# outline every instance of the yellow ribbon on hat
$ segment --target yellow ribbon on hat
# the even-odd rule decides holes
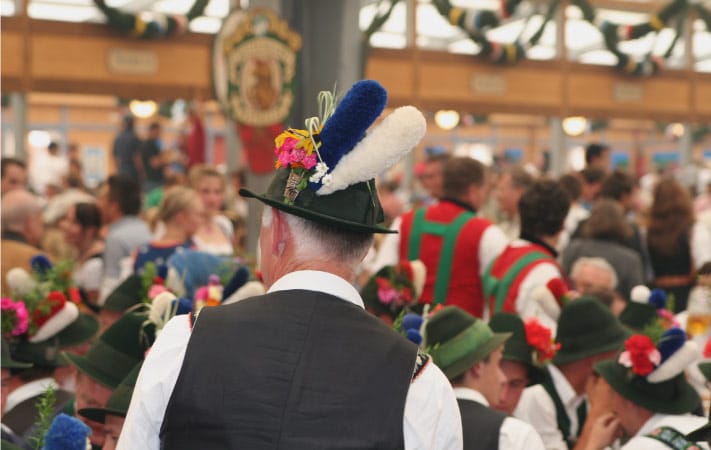
[[[135,16],[134,25],[134,29],[132,33],[134,36],[138,37],[142,36],[145,31],[147,27],[146,23],[141,17],[137,15]]]
[[[452,25],[456,25],[458,24],[461,17],[464,13],[464,12],[461,8],[453,7],[452,7],[449,12],[449,20]]]
[[[664,24],[660,18],[657,14],[655,14],[650,17],[649,22],[649,23],[655,31],[659,31],[663,29],[664,28]]]

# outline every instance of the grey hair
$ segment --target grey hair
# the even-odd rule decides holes
[[[576,274],[581,270],[583,266],[588,265],[608,272],[611,276],[611,284],[610,288],[614,290],[617,288],[619,281],[615,270],[609,262],[603,258],[599,257],[582,257],[577,259],[573,265],[571,271],[571,277],[575,278]]]
[[[3,197],[1,223],[3,230],[16,231],[21,231],[26,220],[41,209],[36,197],[28,192],[15,191],[7,194]]]
[[[373,234],[359,233],[340,230],[330,226],[317,223],[285,212],[281,212],[286,219],[292,234],[295,238],[294,243],[299,258],[308,259],[318,259],[330,261],[336,261],[351,266],[357,266],[366,255],[373,242]],[[271,207],[265,205],[262,216],[262,226],[269,227],[272,223]]]

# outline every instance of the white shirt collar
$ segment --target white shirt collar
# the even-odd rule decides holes
[[[584,395],[578,395],[568,381],[566,377],[562,374],[558,368],[553,365],[549,365],[548,368],[550,372],[553,383],[558,394],[562,402],[567,409],[574,410],[577,408],[584,399]]]
[[[7,396],[5,408],[5,413],[10,411],[19,404],[26,400],[41,394],[50,386],[57,390],[58,386],[54,379],[50,377],[46,377],[26,383],[16,389]]]
[[[454,387],[455,396],[459,399],[473,401],[481,404],[489,408],[489,403],[483,394],[473,389],[465,387]]]
[[[336,275],[327,272],[311,270],[302,270],[289,273],[283,276],[271,285],[268,293],[286,290],[291,290],[300,289],[321,292],[335,296],[352,303],[364,309],[364,302],[357,290],[346,280]]]
[[[669,415],[659,414],[655,414],[651,417],[643,424],[635,435],[636,436],[640,436],[647,435],[659,426],[658,424],[665,419]]]

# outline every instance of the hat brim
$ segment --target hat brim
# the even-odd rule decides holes
[[[617,393],[624,398],[644,408],[656,413],[667,414],[684,414],[694,411],[700,404],[701,400],[695,389],[687,382],[683,373],[669,380],[659,383],[650,383],[641,376],[630,376],[629,370],[615,361],[607,360],[596,364],[595,369],[613,389]]]
[[[707,381],[711,382],[711,361],[709,361],[699,362],[698,367],[700,371]]]
[[[506,353],[505,349],[502,358],[502,360],[510,361],[522,364],[526,367],[529,380],[528,386],[539,384],[543,382],[545,378],[545,370],[542,368],[532,364],[531,359],[527,359],[520,355],[516,353]]]
[[[80,415],[86,418],[95,422],[101,423],[105,423],[106,417],[107,415],[111,415],[121,417],[126,417],[126,412],[113,409],[109,408],[84,408],[77,411]]]
[[[120,379],[116,379],[116,377],[99,370],[85,357],[65,352],[63,355],[71,364],[77,367],[80,371],[101,384],[115,390],[120,382]]]
[[[91,315],[83,313],[80,313],[78,318],[74,322],[57,334],[59,341],[59,347],[64,348],[73,347],[85,343],[94,337],[98,332],[100,325],[98,319]]]
[[[140,303],[140,298],[142,286],[142,280],[140,276],[135,274],[132,274],[117,286],[107,297],[102,307],[102,309],[119,312],[123,312],[127,309],[139,303]]]
[[[301,192],[293,204],[287,204],[279,196],[279,190],[283,191],[284,184],[280,181],[289,175],[284,171],[280,171],[270,185],[267,193],[258,194],[245,188],[240,189],[239,194],[243,197],[256,199],[274,208],[299,217],[346,231],[361,233],[396,233],[398,232],[376,224],[373,225],[328,214],[322,211],[330,209],[340,209],[344,211],[353,211],[361,209],[355,205],[362,205],[367,200],[374,204],[375,209],[371,211],[374,215],[381,210],[377,200],[377,193],[375,193],[376,200],[373,200],[371,190],[376,190],[367,182],[359,183],[346,189],[324,196],[319,196],[308,188]],[[327,202],[329,205],[321,205],[321,211],[316,210],[316,205]],[[306,203],[309,207],[299,206]]]
[[[464,373],[475,364],[484,359],[490,354],[505,343],[507,339],[509,339],[512,333],[494,333],[490,340],[485,342],[475,350],[469,353],[464,357],[456,361],[447,367],[440,367],[449,380],[456,378]]]
[[[17,361],[9,357],[3,357],[1,361],[0,360],[0,365],[5,369],[24,369],[32,367],[33,365],[32,363]]]
[[[584,350],[578,351],[566,352],[564,346],[559,350],[553,358],[552,363],[556,365],[566,364],[580,360],[584,358],[608,352],[617,351],[623,347],[625,341],[632,333],[627,329],[621,326],[620,327],[624,332],[616,339],[606,342],[602,341],[600,346],[585,348]]]

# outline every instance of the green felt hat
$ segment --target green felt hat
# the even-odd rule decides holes
[[[100,326],[99,321],[93,315],[82,313],[80,313],[78,318],[67,327],[58,333],[59,344],[61,348],[67,348],[76,346],[88,341],[96,335]]]
[[[573,362],[606,352],[620,350],[629,334],[618,319],[613,315],[609,308],[593,297],[583,296],[568,303],[563,307],[558,322],[556,341],[562,345],[552,362],[557,365]]]
[[[387,103],[387,91],[374,80],[363,80],[354,84],[336,107],[334,95],[326,91],[319,94],[319,106],[321,117],[307,119],[307,130],[288,129],[275,140],[278,171],[265,193],[258,194],[246,189],[240,189],[240,195],[257,199],[274,208],[305,219],[340,230],[361,233],[388,233],[392,231],[380,225],[384,220],[384,214],[378,198],[374,178],[386,170],[415,147],[426,131],[426,120],[416,108],[407,106],[396,109],[366,135],[366,131],[379,118]]]
[[[708,382],[711,382],[711,361],[706,361],[698,363],[698,367],[701,372],[705,378]]]
[[[524,364],[527,368],[530,382],[529,385],[537,384],[543,381],[545,373],[542,368],[535,365],[533,357],[536,350],[528,344],[523,320],[517,315],[510,313],[502,312],[498,312],[490,319],[489,326],[495,333],[510,333],[511,337],[506,341],[503,352],[503,359]]]
[[[146,316],[139,313],[132,312],[125,314],[99,336],[84,356],[69,354],[64,354],[78,369],[96,381],[108,387],[115,389],[134,367],[144,359],[145,352],[152,344],[155,337],[155,326],[151,323],[146,324]]]
[[[102,308],[112,311],[123,312],[132,306],[136,305],[141,301],[140,297],[142,288],[142,280],[140,276],[135,274],[132,274],[117,286],[107,297]]]
[[[445,374],[450,380],[459,376],[505,343],[512,333],[494,333],[487,324],[455,306],[447,306],[439,311],[426,323],[425,330],[426,347],[435,363]]]
[[[133,392],[139,373],[143,362],[139,362],[121,382],[112,393],[107,402],[104,408],[83,408],[78,411],[79,414],[93,421],[101,423],[105,422],[106,415],[112,415],[121,417],[125,417],[127,413]]]
[[[665,414],[683,414],[691,412],[697,409],[701,402],[699,395],[696,391],[687,381],[683,372],[670,379],[657,383],[650,383],[646,377],[632,376],[630,370],[614,360],[607,360],[596,363],[595,369],[618,394],[637,405],[656,413]]]
[[[420,260],[404,261],[396,265],[384,266],[368,279],[360,293],[366,308],[377,316],[388,315],[394,320],[405,307],[417,305],[420,294],[423,288],[426,274],[426,268]],[[381,300],[379,280],[386,283],[399,294],[397,299]]]
[[[67,366],[67,361],[62,357],[59,337],[55,336],[39,343],[31,343],[26,340],[21,340],[15,343],[10,343],[10,349],[12,357],[16,360],[27,363],[31,363],[34,366],[45,367],[49,368]]]
[[[619,319],[621,323],[636,332],[639,332],[658,318],[657,310],[652,304],[646,303],[640,303],[632,301],[627,303],[627,304],[620,314]]]
[[[0,365],[2,368],[13,369],[22,369],[32,367],[31,363],[22,362],[14,360],[10,352],[9,345],[5,339],[1,339],[1,343],[0,347],[1,351],[1,356]]]

